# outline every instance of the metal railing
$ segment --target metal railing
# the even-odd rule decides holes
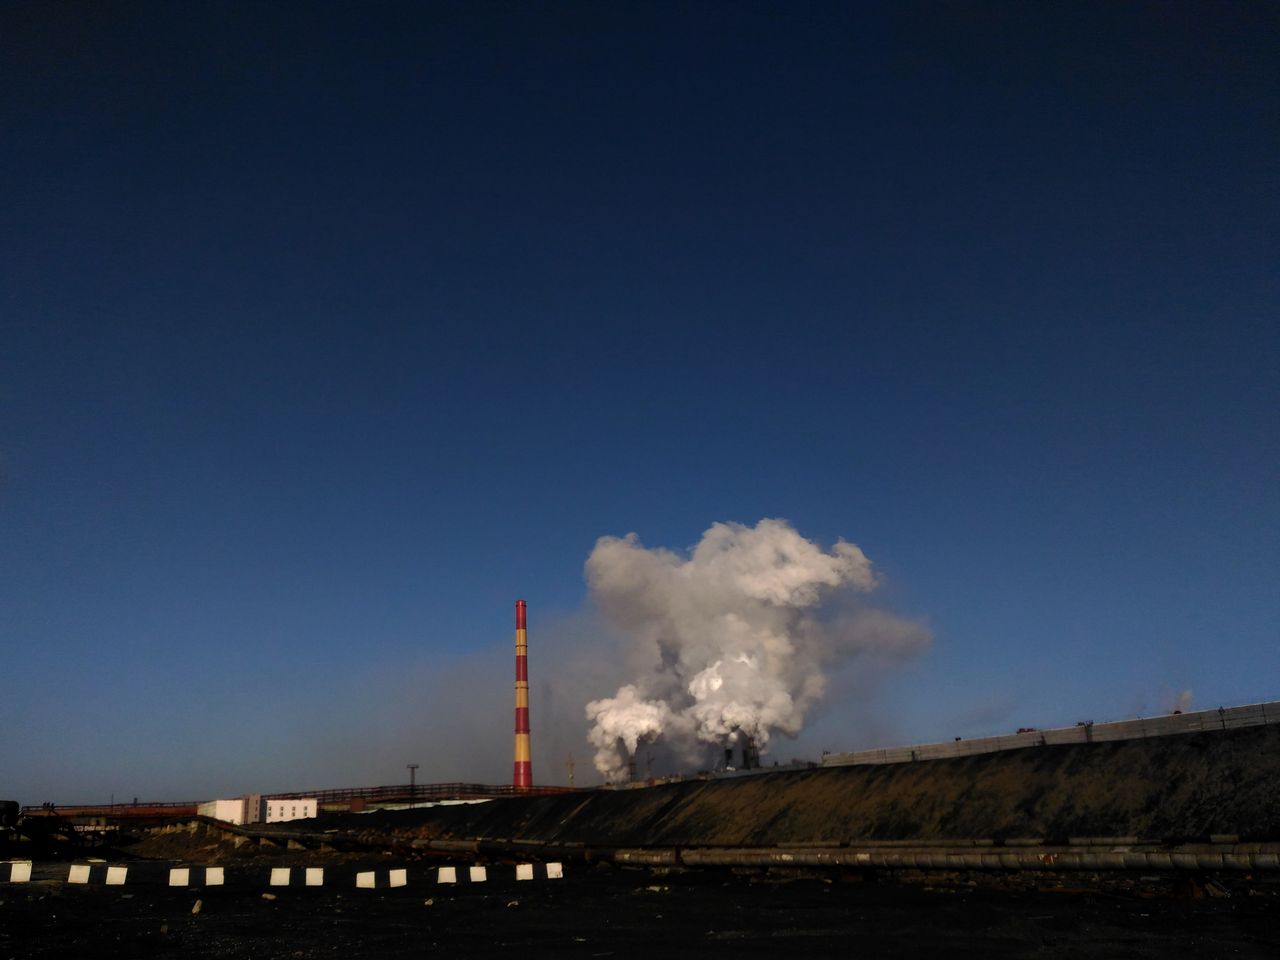
[[[31,805],[22,807],[22,815],[29,816],[93,817],[138,818],[175,817],[195,814],[199,804],[195,801],[189,802],[173,802],[119,803],[76,805]]]
[[[551,795],[580,792],[582,788],[551,786],[520,788],[509,785],[492,785],[457,782],[430,784],[399,784],[368,787],[338,788],[262,795],[263,800],[276,800],[296,798],[316,799],[320,805],[345,802],[358,799],[377,802],[422,802],[453,799],[489,799],[512,796]]]
[[[490,799],[509,796],[535,796],[579,792],[583,789],[552,786],[517,788],[510,785],[495,785],[455,782],[434,784],[405,784],[289,792],[261,795],[262,800],[277,800],[299,798],[316,799],[319,805],[343,803],[358,799],[376,803],[421,803],[453,799]],[[58,816],[66,818],[102,817],[120,819],[166,818],[196,815],[201,801],[185,802],[162,802],[61,805],[31,805],[22,807],[21,813],[26,816]]]
[[[892,748],[825,754],[822,759],[823,766],[901,763],[972,755],[1049,745],[1138,739],[1199,732],[1224,730],[1280,723],[1280,700],[1241,706],[1105,723],[1082,722],[1072,727],[1022,731],[1016,734]]]

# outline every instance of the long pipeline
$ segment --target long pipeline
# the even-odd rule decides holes
[[[741,867],[954,870],[1005,870],[1280,871],[1280,842],[1241,842],[1237,840],[1164,844],[1127,837],[1070,838],[1066,843],[1046,843],[1033,838],[997,841],[987,839],[908,842],[902,841],[863,842],[845,846],[825,842],[755,847],[616,847],[585,843],[499,838],[434,839],[399,837],[369,831],[321,833],[234,826],[200,816],[172,823],[161,830],[188,832],[201,826],[227,834],[279,844],[346,846],[372,850],[393,848],[406,853],[462,856],[481,859],[580,860],[639,867]]]
[[[1141,870],[1146,871],[1215,870],[1280,871],[1280,843],[1215,843],[1175,845],[1057,845],[993,846],[958,843],[950,845],[880,846],[692,847],[610,848],[587,845],[498,840],[449,841],[417,840],[414,849],[498,857],[521,857],[533,859],[584,859],[640,867],[736,867],[903,869],[951,871],[960,870]]]

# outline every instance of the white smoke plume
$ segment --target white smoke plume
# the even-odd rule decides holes
[[[603,616],[626,637],[641,674],[611,697],[588,702],[586,710],[597,769],[608,779],[620,779],[626,767],[624,752],[634,754],[639,743],[660,740],[693,761],[706,744],[728,744],[745,734],[764,753],[773,734],[798,735],[808,712],[823,696],[826,684],[825,668],[835,659],[869,651],[897,658],[915,653],[930,641],[926,628],[864,604],[879,582],[869,560],[856,545],[841,540],[828,552],[799,535],[785,520],[763,519],[754,528],[735,523],[714,523],[687,556],[663,548],[645,549],[635,535],[601,538],[585,563],[590,591]],[[840,617],[823,617],[827,602],[840,598],[847,608]]]

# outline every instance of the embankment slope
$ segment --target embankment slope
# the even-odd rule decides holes
[[[661,785],[651,788],[497,800],[483,804],[345,818],[344,825],[420,838],[518,840],[610,846],[758,846],[784,844],[1040,839],[1052,843],[1075,837],[1136,837],[1148,841],[1189,842],[1223,834],[1238,836],[1242,842],[1280,840],[1280,725],[1129,741],[1032,747],[1015,751],[913,763],[825,768]]]

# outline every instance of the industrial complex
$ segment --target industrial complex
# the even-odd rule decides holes
[[[750,778],[769,783],[769,792],[790,796],[786,807],[792,812],[805,805],[807,793],[794,785],[811,782],[817,771],[875,767],[906,771],[963,769],[965,776],[983,776],[1007,763],[1001,756],[1018,753],[1017,763],[1041,765],[1039,758],[1079,757],[1106,763],[1107,747],[1142,751],[1137,742],[1168,738],[1196,738],[1210,761],[1233,737],[1252,736],[1268,746],[1280,730],[1280,700],[1114,722],[1082,721],[1070,727],[1039,730],[1026,728],[1010,735],[822,755],[821,761],[763,768],[751,737],[741,737],[741,759],[726,747],[724,765],[716,771],[607,785],[596,789],[534,785],[531,758],[527,602],[515,601],[515,659],[513,772],[511,785],[464,783],[409,784],[331,788],[294,793],[254,794],[191,802],[141,802],[64,806],[48,803],[35,807],[7,803],[0,836],[11,850],[72,850],[180,822],[197,822],[251,830],[323,817],[403,810],[414,816],[456,818],[458,813],[432,809],[502,800],[504,810],[523,809],[521,803],[555,804],[561,795],[574,795],[574,810],[592,809],[603,803],[646,803],[640,798],[624,801],[593,799],[593,795],[645,787],[695,790],[703,796],[710,781]],[[1280,839],[1267,818],[1219,825],[1213,836],[1244,835],[1270,842]],[[761,836],[761,841],[816,844],[834,839],[831,833],[793,834]],[[1113,818],[1106,829],[1090,832],[1127,837],[1135,832],[1134,824]],[[1275,869],[1274,852],[1246,859],[1251,869]],[[893,842],[948,840],[946,836],[913,837],[910,831],[896,830]],[[869,780],[867,790],[858,789],[858,805],[875,800],[875,789]],[[931,808],[941,802],[936,793],[912,799]],[[1152,804],[1159,804],[1163,782],[1151,780]],[[994,823],[976,833],[993,837],[1002,829]],[[680,845],[698,844],[698,836],[681,834]],[[590,843],[609,845],[612,838],[593,834]],[[976,768],[947,766],[947,761],[981,764]],[[1026,789],[1030,780],[1024,777],[1008,790]],[[628,827],[627,844],[642,842]],[[904,772],[889,775],[892,780],[916,775]],[[986,788],[976,779],[969,792]],[[846,862],[842,855],[829,862]]]
[[[616,944],[619,928],[610,918],[630,899],[684,889],[697,901],[667,904],[657,916],[691,929],[703,923],[700,904],[755,903],[761,927],[752,937],[770,937],[769,926],[823,915],[827,926],[806,935],[833,949],[868,883],[890,884],[892,902],[919,896],[909,889],[965,891],[1074,891],[1069,916],[1088,914],[1094,897],[1138,897],[1123,929],[1158,942],[1163,931],[1150,923],[1152,898],[1241,896],[1261,905],[1256,924],[1206,907],[1202,917],[1235,947],[1264,943],[1280,911],[1280,701],[1046,730],[1023,729],[1012,735],[824,755],[819,762],[762,768],[749,736],[718,771],[580,789],[535,785],[531,761],[527,603],[518,600],[515,613],[515,717],[512,783],[414,783],[403,784],[244,795],[207,801],[0,808],[0,889],[18,891],[23,921],[39,926],[43,889],[149,891],[175,910],[173,896],[198,894],[189,914],[287,894],[342,897],[343,889],[386,898],[386,909],[401,910],[411,903],[467,905],[532,902],[604,944]],[[292,956],[323,956],[328,944],[315,927],[305,926],[313,951]],[[591,921],[557,912],[565,902],[590,905]],[[502,922],[522,938],[542,936],[516,916]],[[931,913],[952,935],[964,914]],[[315,904],[297,901],[298,923],[310,923]],[[198,922],[187,916],[179,927],[199,943]],[[75,950],[86,943],[69,927],[64,945]],[[836,881],[850,891],[831,901],[827,884]],[[1026,907],[1005,899],[1000,909],[1015,915]],[[1057,917],[1051,905],[1027,917]],[[772,884],[762,900],[755,883]],[[438,943],[451,935],[433,926]]]

